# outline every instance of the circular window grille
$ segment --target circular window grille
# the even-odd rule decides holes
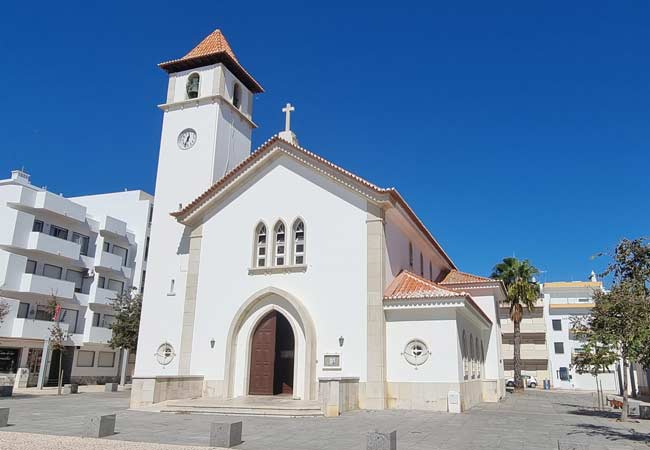
[[[417,367],[425,363],[428,359],[430,355],[430,351],[424,342],[418,339],[414,339],[407,344],[403,353],[403,355],[407,362],[412,365]]]
[[[164,365],[168,365],[174,359],[175,355],[174,350],[171,344],[167,343],[162,343],[164,344],[160,345],[155,355],[157,360],[159,364]]]

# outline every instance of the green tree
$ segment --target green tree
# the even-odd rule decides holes
[[[138,336],[142,305],[142,295],[134,291],[119,293],[111,303],[116,313],[114,320],[111,326],[112,337],[108,344],[114,349],[120,348],[129,350],[131,352],[135,352],[137,348]]]
[[[577,361],[576,366],[584,369],[595,362],[603,364],[609,361],[621,361],[623,380],[623,406],[620,420],[626,420],[628,413],[628,384],[630,363],[639,363],[647,367],[650,363],[650,245],[647,238],[622,239],[611,254],[607,254],[611,259],[601,276],[613,275],[613,284],[610,292],[597,292],[594,297],[595,305],[590,314],[582,323],[578,322],[574,329],[585,341],[585,348],[591,353],[585,362]]]
[[[54,323],[49,329],[50,333],[49,340],[49,345],[53,352],[58,350],[59,360],[59,365],[57,385],[58,389],[58,395],[61,395],[62,389],[63,371],[62,362],[62,358],[65,347],[65,342],[68,338],[68,334],[60,327],[61,316],[60,311],[61,307],[57,301],[57,296],[53,293],[47,305],[47,309],[50,316]]]
[[[586,317],[582,323],[575,323],[573,328],[576,335],[585,341],[583,348],[586,352],[585,356],[575,357],[573,364],[579,370],[586,370],[592,373],[605,370],[618,361],[622,361],[623,383],[623,406],[621,414],[621,420],[627,420],[628,410],[628,374],[631,362],[641,362],[647,359],[650,353],[647,343],[650,342],[650,299],[642,286],[637,282],[623,280],[613,286],[609,292],[596,292],[594,296],[595,305],[590,315]]]
[[[505,284],[507,296],[506,301],[509,308],[509,314],[513,324],[513,338],[514,342],[513,355],[515,390],[523,390],[523,380],[521,376],[521,332],[520,327],[525,308],[532,312],[536,301],[539,297],[539,288],[533,277],[540,272],[527,260],[522,260],[512,257],[504,258],[504,259],[494,267],[491,277],[502,280]]]

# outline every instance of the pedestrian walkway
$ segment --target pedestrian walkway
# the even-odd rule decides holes
[[[243,422],[243,443],[236,448],[246,450],[365,450],[366,433],[375,430],[386,431],[397,430],[399,450],[558,450],[558,441],[588,445],[589,450],[650,449],[650,421],[617,422],[618,413],[593,410],[592,395],[560,392],[541,392],[529,390],[522,394],[510,395],[501,403],[484,403],[463,414],[395,410],[381,411],[354,411],[337,418],[313,417],[294,418],[173,414],[128,410],[128,392],[89,393],[74,395],[8,399],[0,400],[0,407],[11,407],[9,431],[58,435],[82,436],[84,419],[91,415],[117,413],[116,434],[106,441],[130,441],[208,447],[210,423],[227,420]],[[25,434],[25,442],[32,438]]]

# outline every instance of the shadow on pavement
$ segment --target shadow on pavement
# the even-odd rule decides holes
[[[585,434],[588,436],[599,436],[611,441],[625,441],[637,443],[645,443],[650,449],[650,434],[637,432],[633,429],[627,429],[615,428],[607,426],[588,424],[576,424],[575,427],[580,429],[568,433],[568,435]]]

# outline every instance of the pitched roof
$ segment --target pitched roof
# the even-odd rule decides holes
[[[461,284],[478,283],[493,282],[498,281],[493,279],[479,276],[463,272],[456,270],[452,270],[438,283],[443,284]]]
[[[394,279],[384,292],[384,300],[401,300],[424,299],[463,299],[468,304],[485,320],[489,323],[493,323],[487,315],[468,293],[458,290],[450,290],[443,287],[434,282],[403,269]]]
[[[213,64],[222,63],[250,90],[254,93],[260,93],[264,91],[257,81],[242,67],[222,32],[218,29],[216,29],[189,52],[181,58],[161,63],[158,65],[168,73],[173,73]]]
[[[282,139],[278,135],[274,135],[229,172],[196,198],[180,210],[169,213],[181,223],[185,220],[194,212],[206,204],[255,163],[277,149],[283,151],[283,145],[304,157],[323,164],[328,168],[348,179],[377,194],[387,196],[387,199],[400,206],[426,238],[453,269],[455,265],[423,223],[395,188],[381,188],[376,185],[301,147],[296,144]],[[281,142],[282,146],[275,145]]]
[[[446,289],[433,282],[406,270],[402,270],[386,289],[384,293],[384,299],[402,299],[425,298],[452,298],[465,297],[467,294]]]

